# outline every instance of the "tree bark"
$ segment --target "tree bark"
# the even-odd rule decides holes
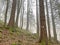
[[[8,7],[9,1],[7,0],[6,10],[5,15],[4,26],[6,26],[7,21],[7,17]]]
[[[47,36],[46,23],[45,17],[44,6],[44,0],[39,0],[40,8],[40,38],[39,42],[41,43],[44,42],[45,44],[43,45],[48,45],[48,40]]]
[[[19,15],[21,7],[21,3],[20,0],[17,0],[17,12],[16,23],[16,27],[18,27],[18,25]]]
[[[27,25],[26,30],[29,30],[29,10],[30,12],[29,5],[29,0],[27,0]]]
[[[50,32],[51,34],[50,30],[50,26],[49,15],[48,5],[47,0],[44,1],[46,1],[46,5],[47,17],[47,23],[48,27],[47,25],[48,29],[49,39],[50,42],[51,40],[51,36]]]
[[[36,0],[36,13],[37,25],[37,33],[39,36],[39,21],[38,14],[39,16],[38,11],[38,0]]]
[[[54,40],[57,41],[57,37],[56,30],[54,18],[53,14],[53,10],[51,0],[50,0],[50,4],[51,12],[52,24],[53,28]]]
[[[23,22],[24,10],[24,0],[22,0],[22,4],[23,2],[22,7],[22,19],[21,26],[21,30],[23,27]]]
[[[16,4],[16,0],[13,0],[11,12],[11,16],[9,21],[8,26],[12,27],[16,26],[14,25],[15,23],[15,16]]]

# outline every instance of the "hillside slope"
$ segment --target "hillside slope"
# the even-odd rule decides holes
[[[3,27],[3,23],[4,22],[0,21],[0,45],[35,45],[35,41],[36,42],[38,37],[37,34],[32,34],[31,32],[18,28],[13,28]]]
[[[18,28],[14,28],[2,27],[3,25],[1,21],[0,22],[0,45],[45,45],[43,44],[35,43],[38,41],[38,37],[37,34],[32,34],[31,32]],[[58,45],[60,44],[54,43],[49,43],[49,45]]]
[[[32,34],[31,35],[29,31],[29,33],[24,30],[25,31],[20,30],[20,32],[17,28],[15,31],[8,29],[10,30],[3,28],[5,29],[0,29],[0,45],[28,45],[30,42],[30,45],[34,44],[37,39],[37,36]]]

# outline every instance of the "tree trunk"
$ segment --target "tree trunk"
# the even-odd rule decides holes
[[[12,6],[11,15],[8,25],[8,26],[13,27],[14,27],[15,21],[15,16],[16,4],[16,0],[13,0]]]
[[[26,30],[29,30],[29,9],[30,11],[29,6],[29,0],[27,0],[27,25]]]
[[[17,28],[18,26],[19,15],[21,7],[21,3],[20,0],[17,0],[17,12],[16,23]]]
[[[39,23],[38,12],[38,0],[36,0],[36,13],[37,25],[37,33],[39,36]]]
[[[6,26],[7,21],[7,17],[8,7],[9,1],[7,0],[6,10],[5,15],[4,26]]]
[[[47,25],[48,29],[49,39],[49,41],[51,41],[51,37],[50,30],[50,26],[49,15],[48,5],[47,0],[44,1],[46,1],[46,5],[47,17],[47,23],[48,27]]]
[[[23,2],[22,7],[22,17],[21,28],[21,30],[23,26],[23,22],[24,10],[24,0],[22,0],[22,4]]]
[[[57,38],[56,29],[54,20],[53,11],[51,0],[50,1],[51,12],[52,22],[53,29],[54,39],[56,42],[57,40]]]
[[[47,36],[46,23],[45,17],[44,6],[44,0],[39,0],[40,8],[40,38],[39,42],[42,43],[44,42],[44,45],[48,45],[48,40]]]

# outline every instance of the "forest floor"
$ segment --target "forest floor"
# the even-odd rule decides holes
[[[30,32],[26,32],[24,29],[24,31],[20,30],[19,31],[17,27],[15,31],[14,31],[10,29],[9,30],[4,28],[1,29],[0,27],[0,45],[37,45],[36,41],[37,41],[38,36],[35,34],[31,34]]]
[[[37,34],[32,34],[31,32],[22,29],[22,30],[20,28],[15,28],[14,30],[13,28],[2,27],[2,24],[0,23],[0,45],[41,45],[42,44],[36,43],[38,41],[38,37]],[[49,45],[60,45],[56,43],[49,43]],[[42,45],[43,45],[43,44]]]

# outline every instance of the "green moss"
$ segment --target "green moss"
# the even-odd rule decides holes
[[[0,20],[0,25],[3,25],[4,24],[2,20]]]
[[[41,42],[40,45],[46,45],[46,43],[45,42]]]
[[[2,38],[2,34],[0,32],[0,38]]]
[[[14,42],[10,45],[16,45],[16,43]]]
[[[16,32],[17,30],[13,27],[9,27],[9,31],[12,32]]]
[[[0,34],[3,30],[0,29]]]

